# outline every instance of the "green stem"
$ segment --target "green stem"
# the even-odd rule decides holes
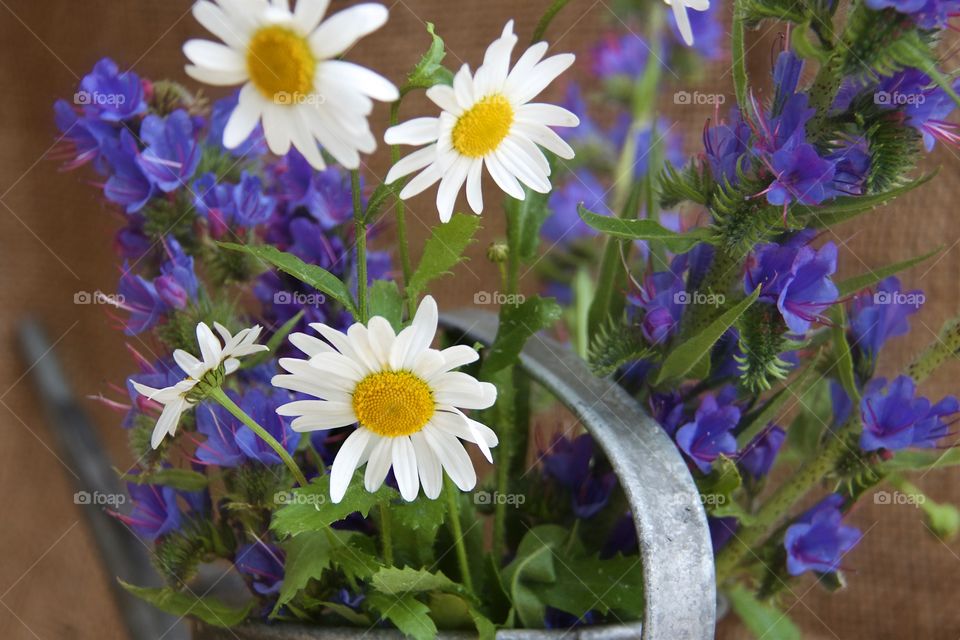
[[[445,477],[445,482],[444,492],[446,496],[448,508],[448,517],[455,542],[455,546],[462,582],[470,592],[473,592],[473,584],[463,532],[458,501],[459,494],[457,489],[449,479]]]
[[[247,426],[274,450],[293,474],[299,485],[304,486],[308,484],[303,473],[288,452],[277,440],[233,402],[221,388],[214,388],[209,395],[218,402],[234,416]]]
[[[359,170],[351,170],[351,182],[355,228],[355,238],[357,257],[357,303],[359,322],[364,323],[368,321],[367,257],[366,244],[366,226],[362,206]]]
[[[531,40],[531,45],[542,41],[543,37],[549,26],[558,13],[568,4],[570,0],[554,0],[554,2],[550,5],[537,24]]]
[[[380,527],[382,550],[383,557],[385,562],[388,567],[394,566],[394,562],[392,536],[392,517],[387,504],[381,503],[379,507],[380,517]]]
[[[405,203],[399,196],[399,191],[396,198],[395,217],[397,239],[405,290],[410,280],[412,273],[412,266],[411,262],[405,212]],[[399,99],[391,105],[389,121],[389,126],[395,126],[399,120],[399,109],[401,100]],[[400,150],[399,145],[391,145],[391,163],[396,164],[400,158]],[[417,301],[409,298],[408,302],[410,317],[415,314]]]
[[[745,40],[745,32],[741,4],[741,0],[735,0],[733,16],[732,37],[733,75],[736,99],[741,110],[745,110],[747,106],[748,77],[746,69]]]

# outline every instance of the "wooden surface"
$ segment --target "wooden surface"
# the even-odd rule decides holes
[[[0,529],[0,639],[98,639],[124,637],[107,589],[111,578],[101,572],[79,512],[73,503],[72,472],[61,463],[25,374],[31,366],[16,356],[14,326],[28,312],[44,320],[79,394],[95,394],[122,380],[132,365],[103,307],[72,304],[77,291],[115,291],[118,271],[110,246],[120,218],[102,201],[89,173],[62,174],[45,156],[56,137],[51,105],[56,98],[71,96],[78,81],[101,56],[108,55],[146,76],[183,79],[180,43],[199,32],[185,0],[83,0],[0,0],[0,301],[0,335],[6,355],[0,362],[0,413],[3,435],[0,455],[3,525]],[[960,581],[960,544],[944,544],[927,535],[918,511],[910,506],[875,505],[869,500],[852,517],[867,535],[847,561],[850,589],[829,598],[810,581],[798,584],[786,604],[811,638],[960,638],[960,611],[952,604]],[[915,319],[913,334],[885,355],[881,369],[892,374],[908,360],[911,352],[932,340],[944,319],[957,311],[960,235],[954,222],[960,160],[952,150],[939,150],[931,160],[944,166],[938,179],[894,208],[830,234],[842,247],[842,272],[850,274],[915,255],[941,244],[947,249],[938,262],[912,270],[905,281],[926,291],[928,304]],[[400,0],[392,5],[389,26],[363,42],[351,56],[398,81],[426,44],[420,21],[433,20],[448,43],[452,60],[476,63],[508,17],[515,17],[524,42],[547,0]],[[495,274],[483,257],[486,242],[503,232],[494,207],[489,205],[484,222],[486,239],[471,248],[472,262],[441,286],[440,301],[448,305],[471,304],[474,292],[496,288]],[[607,0],[576,0],[553,27],[551,39],[559,49],[585,53],[611,19]],[[119,466],[130,461],[116,416],[92,403],[90,408]],[[688,131],[687,150],[696,150],[707,108],[670,108],[667,114]],[[960,502],[956,473],[937,473],[918,481],[934,499]],[[411,202],[411,227],[417,247],[436,216],[431,194]],[[955,363],[928,385],[930,392],[957,391]],[[758,74],[769,70],[769,33],[751,53]],[[707,74],[718,89],[730,94],[730,82],[722,64]],[[382,177],[387,165],[382,153],[370,160],[369,171]],[[737,624],[724,623],[722,637],[741,637]],[[375,114],[380,132],[387,113],[381,106]],[[149,352],[154,346],[133,341],[135,347]],[[588,77],[583,64],[576,73]]]

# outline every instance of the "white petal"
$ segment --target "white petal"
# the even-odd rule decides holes
[[[202,0],[193,6],[192,11],[194,18],[205,28],[228,45],[235,49],[240,50],[245,49],[247,35],[242,28],[235,22],[217,5],[206,0]]]
[[[224,129],[223,138],[223,146],[229,149],[235,148],[247,140],[260,120],[265,102],[257,90],[252,84],[248,83],[241,88],[237,105],[231,114]]]
[[[390,102],[399,99],[399,91],[389,80],[365,67],[350,62],[339,60],[330,60],[322,64],[322,73],[334,81],[339,82],[358,91],[364,95],[379,101]]]
[[[412,330],[411,341],[404,359],[404,368],[411,368],[417,355],[429,348],[436,334],[438,322],[438,307],[432,295],[426,295],[421,302],[410,326]]]
[[[443,176],[436,162],[434,162],[407,183],[401,191],[400,196],[401,199],[407,199],[416,196],[440,180]]]
[[[690,22],[686,12],[683,0],[674,0],[671,4],[679,32],[680,31],[682,38],[687,46],[692,46],[694,41]]]
[[[517,120],[521,121],[538,123],[546,126],[569,127],[573,127],[578,126],[580,122],[578,117],[570,111],[560,106],[544,103],[529,103],[522,106],[517,109]]]
[[[512,133],[516,133],[519,136],[525,136],[533,142],[554,153],[564,159],[574,159],[575,153],[571,146],[555,132],[543,125],[536,124],[525,122],[518,122],[513,125]]]
[[[531,46],[523,53],[509,74],[506,85],[511,86],[515,83],[517,78],[522,78],[525,80],[532,70],[545,54],[548,48],[548,43],[544,42],[540,42]]]
[[[198,343],[200,348],[204,365],[209,369],[218,367],[220,364],[222,352],[220,343],[206,323],[201,322],[197,324],[196,335]]]
[[[367,491],[372,493],[378,490],[382,485],[391,467],[392,455],[392,439],[383,437],[375,437],[376,442],[373,446],[364,476],[364,486]]]
[[[508,171],[494,154],[488,154],[484,159],[484,163],[488,171],[493,179],[502,190],[508,195],[518,200],[524,200],[525,194],[516,177]]]
[[[336,353],[317,354],[308,361],[312,370],[319,374],[340,378],[344,383],[344,387],[349,383],[357,383],[370,372],[355,356],[351,348],[351,357]]]
[[[409,502],[416,499],[419,489],[418,471],[416,454],[410,439],[404,435],[392,439],[392,463],[394,474],[402,497]]]
[[[341,446],[332,466],[330,482],[331,499],[334,503],[338,503],[343,499],[353,474],[357,467],[369,454],[369,447],[373,438],[372,432],[361,427],[350,434]]]
[[[482,173],[483,163],[482,159],[476,158],[471,160],[466,180],[466,189],[468,204],[473,212],[479,214],[483,212],[482,183]]]
[[[501,36],[488,46],[483,62],[482,68],[478,69],[477,76],[484,72],[483,85],[479,87],[478,95],[485,95],[491,91],[495,91],[501,88],[507,79],[512,51],[517,41],[517,37],[513,32],[513,23],[511,19],[506,25]]]
[[[479,353],[473,348],[466,345],[455,345],[442,350],[440,354],[444,359],[445,365],[442,371],[437,373],[444,373],[457,368],[474,362],[479,359]]]
[[[437,159],[437,144],[432,144],[410,154],[399,160],[391,167],[385,180],[385,184],[390,184],[403,177],[420,170],[428,166]]]
[[[468,64],[464,64],[454,77],[453,84],[453,88],[457,103],[462,106],[472,105],[476,100],[473,89],[473,81]]]
[[[311,33],[316,29],[326,12],[329,5],[329,0],[297,0],[294,11],[295,18],[302,32],[307,33]]]
[[[453,88],[447,85],[440,84],[430,87],[426,92],[427,97],[442,110],[447,112],[454,116],[458,116],[464,111],[463,107],[458,104]]]
[[[288,339],[295,347],[308,356],[311,357],[320,353],[330,353],[334,352],[333,348],[325,342],[313,336],[301,332],[297,332],[290,335]]]
[[[354,323],[348,330],[348,336],[355,351],[356,355],[366,370],[371,371],[375,371],[380,369],[381,365],[378,358],[370,344],[367,327],[359,323]]]
[[[402,144],[407,145],[421,145],[436,141],[439,135],[439,119],[435,117],[423,117],[413,119],[398,125],[388,128],[384,135],[384,140],[387,144],[396,145]]]
[[[447,223],[452,216],[458,195],[465,181],[473,159],[462,155],[446,172],[441,180],[436,200],[441,222]]]
[[[267,101],[264,106],[262,117],[263,130],[268,146],[273,154],[280,156],[286,155],[289,151],[292,140],[292,136],[290,116],[290,109],[286,106]]]
[[[181,349],[176,349],[172,355],[175,361],[185,374],[191,377],[196,377],[204,371],[204,367],[203,363],[191,354]]]
[[[298,149],[312,167],[321,171],[326,168],[326,163],[321,153],[316,140],[313,135],[309,121],[310,117],[309,110],[313,109],[313,105],[298,105],[289,109],[294,120],[291,124],[292,143],[294,147]]]
[[[528,102],[539,94],[557,77],[572,65],[575,60],[574,54],[560,54],[549,57],[540,62],[523,78],[511,76],[505,91],[506,95],[516,104],[523,104]]]
[[[429,424],[421,432],[455,485],[464,491],[471,491],[476,484],[476,472],[463,446],[458,439]]]
[[[414,449],[420,480],[426,497],[430,499],[437,499],[442,489],[442,468],[436,455],[427,442],[422,432],[411,434],[410,439]]]
[[[172,403],[165,406],[155,426],[151,439],[151,446],[154,450],[158,448],[164,437],[174,434],[186,402],[182,401]]]
[[[361,38],[378,29],[387,21],[388,11],[383,5],[372,3],[365,3],[345,9],[333,15],[324,21],[320,25],[309,37],[309,41],[314,54],[319,58],[328,59],[339,55]]]
[[[539,193],[548,193],[551,188],[550,182],[537,166],[525,156],[519,148],[512,144],[509,137],[501,142],[500,147],[493,154],[509,172],[515,176],[522,184]]]
[[[368,330],[368,338],[371,350],[376,358],[378,365],[382,368],[387,367],[389,363],[390,348],[397,337],[390,323],[384,318],[380,316],[375,316],[370,319]]]
[[[492,405],[496,398],[496,387],[489,383],[478,381],[464,372],[448,372],[434,378],[431,383],[435,390],[435,397],[438,404],[443,404],[466,409],[485,409]]]
[[[185,72],[193,79],[199,82],[215,86],[230,86],[240,84],[247,81],[248,75],[246,70],[230,71],[221,71],[195,65],[185,65]]]
[[[442,411],[438,411],[431,420],[436,427],[449,434],[466,441],[476,444],[489,462],[493,462],[492,453],[489,447],[497,445],[498,440],[496,434],[486,426],[471,420],[460,412],[455,413]]]
[[[190,61],[197,66],[218,71],[230,72],[245,71],[246,63],[242,55],[235,50],[225,45],[207,40],[193,39],[187,41],[183,47],[183,52]]]

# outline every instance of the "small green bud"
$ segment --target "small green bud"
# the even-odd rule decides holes
[[[509,247],[504,241],[495,241],[490,244],[487,251],[487,257],[492,263],[499,264],[504,263],[508,260],[509,254]]]

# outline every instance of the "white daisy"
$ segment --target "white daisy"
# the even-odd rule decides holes
[[[224,129],[223,146],[233,149],[247,139],[258,123],[262,121],[265,138],[272,153],[286,155],[292,143],[316,169],[325,166],[317,141],[344,167],[355,170],[360,164],[359,153],[372,153],[377,146],[367,120],[375,100],[394,101],[400,96],[396,87],[382,76],[356,64],[336,59],[359,40],[383,25],[389,13],[383,5],[370,3],[351,6],[323,20],[330,0],[298,0],[292,12],[288,0],[202,0],[193,5],[193,16],[224,43],[190,39],[182,49],[192,64],[186,66],[186,73],[200,82],[221,86],[243,84],[237,105]]]
[[[683,39],[687,46],[693,46],[694,40],[691,25],[686,10],[689,8],[698,11],[705,11],[709,9],[710,4],[709,0],[664,0],[666,4],[671,5],[676,23]]]
[[[483,211],[481,176],[484,165],[498,186],[509,195],[520,200],[524,199],[522,184],[537,192],[546,193],[551,189],[549,163],[538,145],[566,159],[574,158],[574,150],[549,127],[572,127],[580,124],[577,116],[560,106],[530,102],[575,61],[574,54],[560,54],[543,59],[549,45],[543,41],[528,48],[510,70],[511,53],[517,40],[510,20],[499,38],[488,47],[482,64],[473,75],[465,64],[455,76],[453,86],[435,85],[426,94],[442,111],[439,117],[417,118],[387,129],[384,140],[389,144],[429,145],[401,159],[391,168],[386,179],[388,184],[413,173],[420,171],[401,191],[401,199],[415,196],[439,181],[437,204],[441,220],[445,222],[450,219],[458,193],[465,182],[469,206],[476,213]]]
[[[372,317],[367,326],[356,322],[345,334],[319,322],[311,325],[326,341],[301,333],[291,335],[290,341],[310,359],[283,358],[279,365],[290,374],[274,376],[273,385],[319,398],[291,402],[278,408],[279,415],[296,416],[291,428],[299,432],[329,429],[359,424],[342,445],[331,468],[331,499],[340,503],[356,469],[366,463],[364,486],[370,492],[378,490],[392,466],[402,496],[409,502],[417,497],[421,483],[426,496],[434,500],[442,489],[442,469],[465,492],[476,485],[476,472],[460,439],[477,444],[487,459],[492,462],[491,448],[499,443],[496,434],[486,426],[465,416],[460,409],[486,409],[496,401],[496,387],[453,369],[479,359],[475,349],[461,345],[439,350],[429,348],[437,329],[438,312],[434,299],[428,295],[421,303],[412,324],[397,335],[384,317]]]
[[[214,325],[223,340],[223,346],[206,323],[200,322],[196,332],[202,360],[183,350],[177,349],[172,356],[187,377],[169,388],[156,389],[134,381],[133,386],[138,393],[164,406],[153,432],[150,445],[156,449],[165,436],[174,434],[182,413],[196,404],[203,396],[204,385],[211,384],[219,386],[222,376],[236,371],[240,364],[238,358],[269,349],[264,345],[255,344],[261,330],[260,326],[244,329],[234,336],[224,327],[215,321]]]

